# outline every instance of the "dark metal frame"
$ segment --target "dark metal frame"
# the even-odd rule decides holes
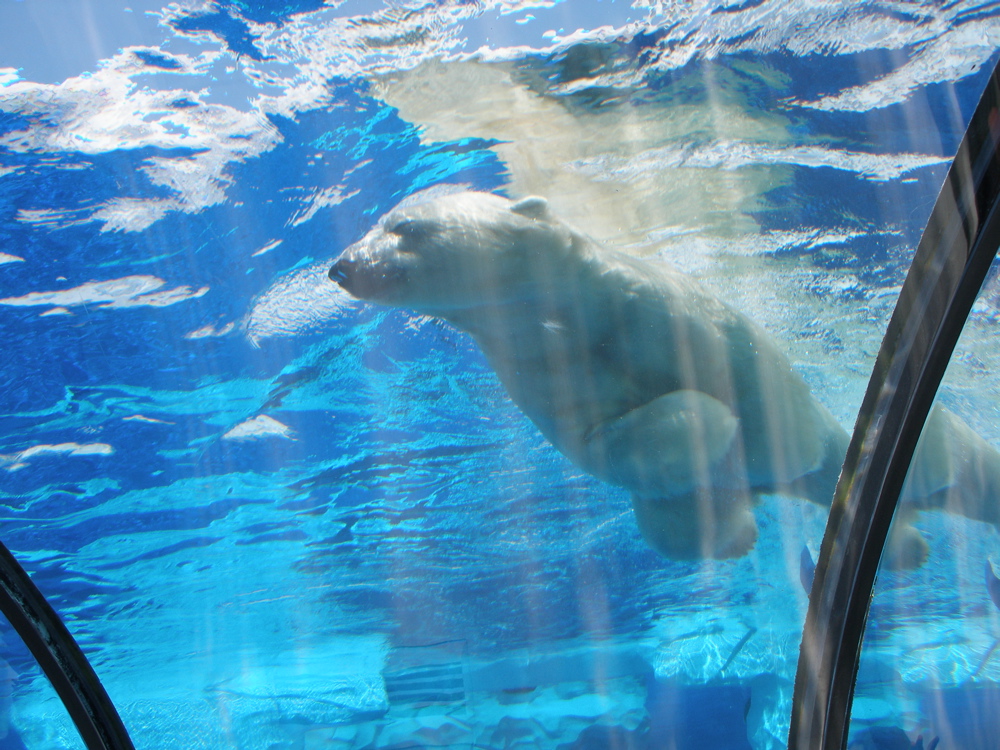
[[[7,548],[0,543],[0,609],[32,653],[64,704],[89,750],[134,750],[131,740],[115,708],[86,657],[57,614]]]
[[[1000,245],[1000,65],[988,83],[936,203],[903,286],[866,392],[833,502],[814,577],[800,651],[791,718],[788,750],[839,750],[846,747],[851,704],[868,609],[879,563],[899,496],[919,436],[957,340]]]

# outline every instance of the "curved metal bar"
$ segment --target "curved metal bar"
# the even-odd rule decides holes
[[[0,543],[0,609],[20,636],[38,662],[64,704],[89,750],[134,750],[131,740],[118,714],[86,657],[55,611],[6,547]]]
[[[879,562],[899,496],[918,438],[956,342],[1000,244],[1000,110],[1000,65],[992,75],[945,182],[917,250],[879,352],[840,477],[815,572],[796,674],[789,740],[789,750],[839,750],[846,746],[852,698],[867,614]]]

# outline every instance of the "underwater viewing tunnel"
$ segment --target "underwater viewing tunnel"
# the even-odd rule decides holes
[[[995,747],[1000,728],[1000,11],[994,1],[690,0],[142,0],[127,5],[76,0],[0,0],[0,749],[543,750],[971,750]]]

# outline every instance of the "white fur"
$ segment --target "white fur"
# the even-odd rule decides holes
[[[813,396],[774,341],[757,325],[669,266],[608,250],[553,217],[544,198],[530,197],[514,202],[492,194],[465,192],[394,210],[338,260],[329,275],[355,296],[444,318],[473,335],[513,400],[554,446],[584,470],[630,491],[639,527],[650,546],[675,559],[744,555],[756,541],[757,529],[751,509],[758,493],[784,492],[829,505],[849,439],[845,431]],[[953,461],[910,483],[910,506],[956,504],[943,488],[973,485],[983,463]],[[927,551],[904,530],[896,535],[898,554],[906,566],[920,562]],[[938,419],[928,446],[960,436],[970,446],[975,442],[949,420]],[[1000,457],[974,444],[1000,478]]]

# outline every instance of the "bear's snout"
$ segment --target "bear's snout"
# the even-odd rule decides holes
[[[368,254],[355,252],[349,247],[343,255],[334,262],[328,273],[328,277],[350,295],[358,299],[380,302],[387,304],[395,304],[394,300],[406,283],[407,275],[406,269],[397,265],[393,265],[386,260],[376,264]]]
[[[346,286],[357,264],[356,261],[343,257],[336,261],[330,269],[328,275],[330,279],[346,289]]]

